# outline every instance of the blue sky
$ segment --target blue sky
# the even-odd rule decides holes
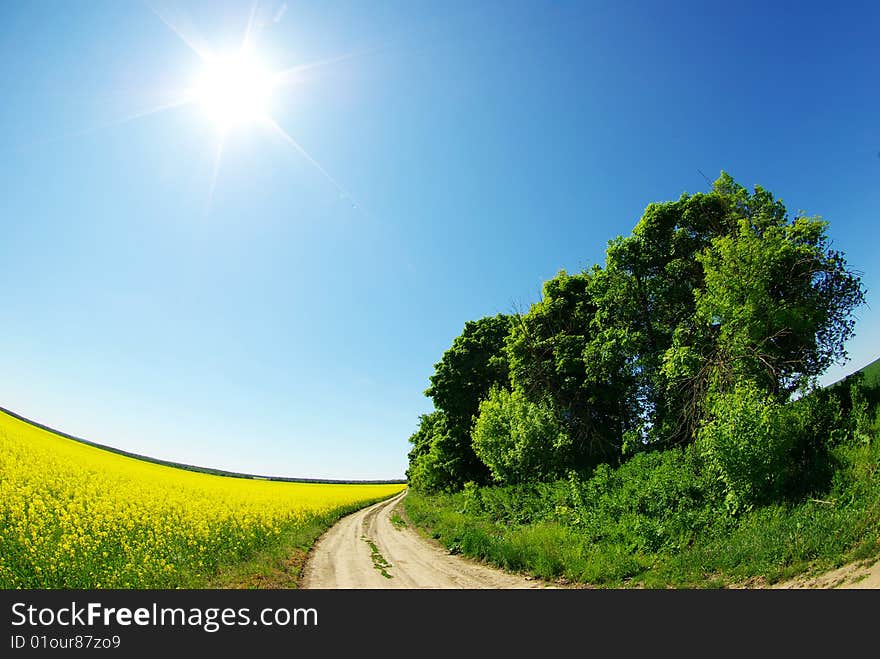
[[[831,223],[829,235],[868,287],[868,305],[860,309],[850,363],[827,374],[826,382],[869,362],[880,352],[876,290],[880,289],[880,112],[880,7],[875,3],[529,2],[258,2],[193,2],[29,2],[0,6],[0,177],[2,189],[0,273],[5,288],[0,313],[0,405],[75,435],[155,457],[253,473],[326,478],[399,478],[406,468],[407,439],[432,404],[422,393],[439,358],[467,320],[529,306],[552,275],[602,262],[607,240],[630,231],[647,204],[701,191],[724,169],[747,188],[760,183],[795,211],[821,215]],[[253,47],[269,70],[278,71],[318,62],[272,94],[270,115],[311,159],[259,122],[230,128],[216,169],[218,129],[198,104],[132,117],[176,100],[204,66],[184,40],[220,51],[236,48],[252,14]]]

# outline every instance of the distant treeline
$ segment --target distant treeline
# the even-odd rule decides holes
[[[256,475],[197,466],[159,459],[130,452],[77,437],[24,417],[0,406],[0,411],[10,416],[39,428],[68,439],[114,453],[136,459],[165,466],[218,476],[262,480],[288,482],[338,484],[396,484],[405,483],[405,479],[377,480],[345,480],[304,478]]]

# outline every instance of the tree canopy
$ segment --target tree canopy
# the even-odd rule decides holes
[[[474,452],[471,433],[480,403],[494,386],[505,385],[509,382],[509,370],[503,344],[509,330],[510,318],[502,313],[466,323],[463,330],[437,364],[425,394],[433,400],[436,412],[421,417],[419,429],[409,440],[415,446],[410,454],[409,478],[431,490],[454,489],[468,481],[485,482],[489,477],[489,470]]]
[[[608,242],[605,263],[572,275],[562,271],[544,284],[541,299],[526,312],[471,321],[436,366],[426,394],[433,399],[436,413],[422,418],[419,431],[412,437],[411,468],[446,473],[437,481],[454,490],[470,480],[506,482],[554,477],[568,470],[584,471],[600,463],[619,463],[635,452],[696,442],[702,427],[712,423],[717,412],[739,404],[725,395],[745,396],[749,404],[770,398],[783,406],[795,392],[805,392],[831,364],[846,359],[845,343],[854,333],[853,310],[865,301],[861,279],[849,269],[842,252],[830,248],[827,222],[818,217],[790,216],[782,202],[758,185],[751,193],[723,172],[709,193],[683,194],[675,201],[649,204],[629,236],[619,236]]]

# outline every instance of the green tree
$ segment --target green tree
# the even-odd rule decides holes
[[[704,403],[711,388],[720,391],[747,377],[764,391],[786,397],[812,380],[833,362],[845,358],[844,343],[853,333],[852,311],[865,299],[860,279],[848,270],[842,254],[828,248],[827,224],[818,218],[790,217],[782,203],[758,185],[750,194],[724,171],[709,194],[682,195],[678,201],[650,205],[632,233],[609,243],[605,269],[596,275],[595,293],[598,327],[592,353],[618,349],[626,352],[630,379],[649,443],[660,445],[693,441],[704,412]]]
[[[620,456],[622,438],[632,426],[635,415],[634,401],[628,395],[625,353],[618,350],[590,351],[597,329],[597,307],[592,288],[595,271],[570,275],[561,270],[556,277],[544,283],[541,300],[530,307],[528,313],[516,316],[507,340],[507,350],[513,388],[534,404],[547,405],[571,442],[565,456],[567,468],[583,469],[600,462],[616,461]]]
[[[616,238],[608,244],[605,268],[596,274],[594,290],[597,307],[597,331],[590,348],[592,357],[624,353],[626,374],[624,380],[630,388],[628,395],[637,401],[642,442],[669,444],[690,440],[693,431],[682,414],[686,396],[674,386],[662,368],[665,353],[672,346],[675,333],[687,332],[692,326],[695,307],[694,292],[704,285],[703,268],[695,257],[710,244],[712,239],[729,231],[732,223],[728,210],[729,205],[718,192],[708,194],[682,195],[677,201],[650,204],[629,236]]]
[[[412,488],[431,492],[443,491],[450,488],[450,484],[457,481],[455,460],[448,450],[449,433],[446,415],[441,411],[436,410],[428,414],[424,414],[419,417],[419,428],[408,440],[414,446],[408,454],[409,466],[406,472],[408,483]]]
[[[848,270],[842,253],[828,248],[827,223],[817,217],[788,217],[783,205],[758,186],[752,195],[723,176],[715,186],[725,193],[735,222],[727,233],[717,236],[695,257],[703,270],[703,285],[695,289],[693,323],[676,329],[671,346],[664,355],[664,372],[687,397],[684,402],[695,408],[708,391],[724,392],[747,380],[784,403],[795,391],[807,389],[832,363],[846,358],[845,343],[854,333],[853,309],[864,302],[864,290],[858,276]]]
[[[846,359],[845,344],[854,332],[853,310],[865,300],[860,278],[849,270],[842,253],[830,248],[826,222],[816,217],[790,217],[783,203],[758,185],[750,193],[723,171],[710,193],[682,194],[677,201],[650,204],[629,236],[609,241],[605,264],[571,276],[564,271],[544,284],[541,300],[513,318],[501,315],[470,322],[438,364],[427,391],[441,417],[430,417],[414,436],[410,460],[416,480],[454,490],[467,481],[486,482],[490,474],[506,483],[616,462],[635,451],[693,443],[701,432],[707,452],[740,503],[791,491],[797,481],[820,482],[819,473],[825,450],[806,429],[790,434],[792,393],[807,391],[830,364]],[[741,418],[769,402],[775,405],[740,437],[724,417]],[[785,464],[786,475],[772,478],[760,470]],[[821,415],[823,432],[833,432],[832,414]]]
[[[723,487],[727,508],[735,512],[773,501],[799,498],[810,492],[827,488],[833,470],[830,448],[846,431],[839,404],[834,397],[821,390],[792,402],[784,403],[776,396],[746,378],[734,383],[722,393],[710,393],[706,404],[709,412],[699,430],[695,447],[705,459],[710,470]]]
[[[460,489],[466,481],[489,482],[489,472],[486,466],[476,455],[473,449],[471,433],[481,400],[487,397],[491,388],[497,385],[507,385],[509,378],[504,342],[510,326],[510,317],[501,314],[465,323],[462,334],[456,338],[437,364],[425,394],[433,400],[436,412],[427,421],[423,420],[417,433],[411,439],[415,446],[410,455],[411,470],[415,478],[414,487],[428,489]]]
[[[540,480],[560,476],[565,469],[571,449],[571,441],[551,409],[546,405],[529,401],[520,390],[509,391],[501,387],[491,390],[488,398],[482,402],[473,433],[473,445],[478,456],[490,469],[493,478],[497,483],[511,484],[532,480]]]

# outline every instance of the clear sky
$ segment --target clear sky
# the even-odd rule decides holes
[[[843,250],[868,287],[868,306],[861,308],[849,364],[826,375],[827,382],[870,361],[880,353],[877,294],[880,289],[880,4],[866,3],[558,2],[321,2],[27,1],[0,4],[0,282],[0,405],[66,432],[138,453],[200,465],[271,475],[359,479],[403,477],[409,436],[432,404],[423,394],[434,365],[468,320],[536,302],[542,283],[562,268],[572,272],[602,261],[607,240],[630,231],[647,204],[705,190],[723,168],[744,186],[763,185],[789,207],[828,219],[834,247]],[[272,74],[285,71],[253,120],[250,96],[260,75],[215,69],[202,57],[237,51],[247,30],[251,58]],[[201,91],[207,66],[222,97],[212,107]],[[245,103],[235,121],[217,122],[217,105]]]

